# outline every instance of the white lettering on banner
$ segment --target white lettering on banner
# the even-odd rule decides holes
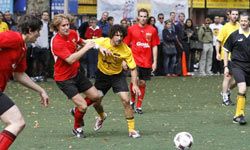
[[[135,44],[139,47],[148,48],[150,48],[149,44],[147,43],[138,42]]]

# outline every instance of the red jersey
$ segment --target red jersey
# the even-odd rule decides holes
[[[91,26],[89,27],[88,27],[85,34],[85,38],[88,39],[94,39],[102,36],[102,30],[97,26],[94,30]]]
[[[124,41],[126,44],[131,45],[132,52],[137,66],[145,68],[152,68],[152,48],[160,44],[160,41],[156,29],[150,25],[146,25],[143,27],[141,27],[137,24],[128,28],[128,34],[125,38]]]
[[[54,72],[54,80],[57,81],[62,81],[67,80],[76,76],[80,65],[79,61],[77,61],[72,64],[67,63],[65,60],[67,58],[72,54],[76,52],[78,44],[80,44],[83,42],[81,38],[79,36],[74,30],[70,30],[68,36],[63,36],[58,33],[54,36],[51,42],[52,46],[51,45],[52,48],[51,49],[55,59]]]
[[[2,91],[3,92],[9,79],[11,78],[13,72],[24,72],[26,69],[27,68],[26,63],[26,46],[21,34],[18,32],[11,31],[8,31],[0,33],[0,61],[1,59],[0,68],[0,91]]]

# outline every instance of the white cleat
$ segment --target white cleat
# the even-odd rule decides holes
[[[107,114],[105,112],[104,114],[104,119],[99,118],[101,117],[96,117],[96,121],[94,127],[94,131],[97,131],[102,128],[104,120],[107,118]]]
[[[135,139],[136,138],[140,138],[141,136],[139,133],[139,131],[132,130],[134,131],[129,132],[129,137],[131,137]]]

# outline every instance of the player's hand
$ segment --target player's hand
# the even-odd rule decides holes
[[[128,67],[126,62],[124,60],[122,63],[123,70],[128,70]]]
[[[41,100],[42,101],[40,101],[43,106],[47,107],[49,103],[49,98],[46,92],[45,91],[44,89],[40,94]]]
[[[141,92],[138,86],[133,84],[132,89],[133,93],[137,96],[140,96],[141,94]]]
[[[103,56],[111,56],[112,54],[112,52],[105,48],[100,47],[99,50]]]
[[[84,48],[89,50],[90,49],[94,47],[95,46],[95,42],[93,41],[86,41],[86,45],[85,43]]]
[[[230,76],[229,72],[229,68],[227,67],[225,67],[224,70],[224,75],[228,77]]]
[[[216,54],[216,59],[219,61],[221,61],[221,56],[218,52],[218,54]]]
[[[153,62],[152,67],[152,72],[155,72],[157,67],[157,63],[155,62]]]

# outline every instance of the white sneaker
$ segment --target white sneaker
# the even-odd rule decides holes
[[[97,131],[102,128],[104,120],[106,119],[107,115],[108,114],[104,113],[104,119],[99,118],[101,117],[96,117],[96,121],[94,127],[94,131]]]
[[[136,138],[140,138],[141,136],[139,133],[139,131],[132,130],[134,131],[129,132],[129,137]]]

